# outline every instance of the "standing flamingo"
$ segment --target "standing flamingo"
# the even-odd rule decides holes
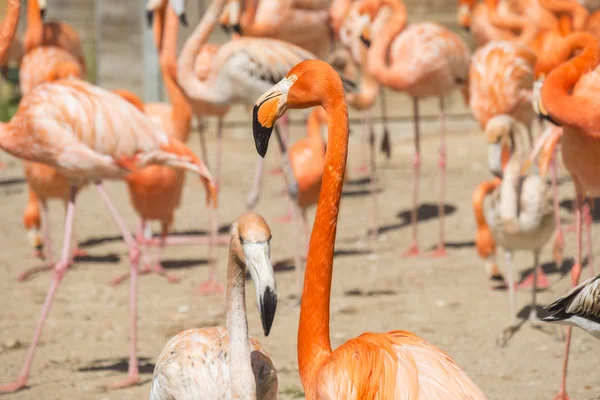
[[[597,172],[597,161],[600,156],[600,144],[598,126],[600,104],[597,99],[597,93],[600,86],[600,44],[597,38],[589,33],[580,32],[572,34],[565,39],[560,47],[555,50],[557,58],[566,60],[550,72],[545,80],[541,89],[541,96],[536,105],[541,114],[557,124],[563,127],[561,144],[563,163],[573,178],[576,192],[576,237],[577,247],[576,262],[572,270],[573,287],[577,284],[581,275],[582,259],[582,242],[581,234],[584,197],[600,197],[600,176]],[[572,328],[568,328],[561,383],[556,400],[568,400],[566,392],[566,380]],[[577,56],[570,58],[576,50],[582,50]]]
[[[439,166],[441,177],[439,209],[440,227],[439,242],[433,256],[446,256],[444,241],[444,205],[446,162],[445,127],[445,108],[444,97],[465,84],[468,74],[469,51],[466,45],[458,36],[442,26],[432,23],[424,23],[410,24],[406,30],[406,9],[399,0],[364,0],[361,14],[365,15],[366,27],[362,35],[366,43],[370,43],[369,26],[381,10],[388,9],[385,28],[379,37],[374,37],[368,59],[370,72],[383,85],[396,90],[407,92],[413,98],[415,134],[415,154],[413,164],[413,208],[411,217],[412,233],[412,244],[404,256],[414,256],[420,253],[417,228],[418,194],[421,158],[420,153],[419,100],[433,96],[440,98],[440,132],[441,136]],[[388,52],[391,64],[387,65]]]
[[[15,382],[0,387],[0,392],[13,392],[26,386],[35,351],[57,290],[71,263],[70,245],[73,227],[77,189],[84,181],[94,181],[99,192],[117,223],[128,247],[132,273],[130,302],[131,310],[131,342],[128,377],[123,381],[110,386],[114,388],[129,386],[139,381],[136,344],[137,334],[137,273],[139,265],[139,251],[136,244],[102,186],[101,179],[120,179],[130,171],[151,164],[162,164],[189,169],[199,174],[207,188],[209,197],[214,198],[214,188],[212,178],[204,165],[182,142],[168,136],[132,105],[114,94],[77,79],[70,79],[39,85],[23,98],[15,115],[8,123],[0,126],[0,148],[20,158],[49,164],[67,177],[71,188],[65,224],[65,233],[61,259],[56,265],[49,290],[21,373]],[[4,54],[14,33],[19,12],[19,1],[12,0],[0,34],[0,60]]]
[[[150,400],[179,399],[248,399],[267,400],[276,399],[278,383],[275,369],[270,359],[258,341],[248,336],[245,297],[246,268],[255,284],[258,308],[265,336],[269,335],[276,311],[277,299],[274,271],[270,261],[270,248],[271,232],[265,220],[258,214],[246,212],[232,224],[227,277],[226,302],[226,327],[213,327],[185,330],[170,339],[159,355],[155,366],[150,395]]]
[[[253,125],[256,149],[261,157],[266,154],[273,125],[287,110],[322,106],[328,116],[328,137],[326,162],[309,252],[302,298],[298,337],[298,356],[299,372],[307,399],[379,399],[402,398],[485,399],[484,395],[447,354],[417,336],[405,331],[397,331],[381,334],[366,333],[345,343],[334,351],[331,349],[329,328],[330,312],[330,297],[335,239],[348,146],[348,114],[342,82],[334,69],[328,64],[319,60],[308,60],[297,65],[275,86],[260,97],[255,106]]]

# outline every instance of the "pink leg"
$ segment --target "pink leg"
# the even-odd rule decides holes
[[[289,116],[286,114],[282,116],[278,122],[281,128],[281,134],[282,132],[283,140],[287,143],[289,140],[289,121],[290,123]],[[283,174],[282,170],[280,166],[277,166],[270,170],[269,173],[271,175],[281,175]],[[281,161],[277,164],[281,165]],[[280,157],[282,156],[280,152]]]
[[[591,199],[588,199],[584,206],[583,211],[583,220],[585,224],[586,231],[587,251],[588,262],[590,277],[594,277],[595,275],[593,259],[592,236],[591,230],[592,228],[592,216],[590,206]]]
[[[412,243],[408,250],[401,255],[405,257],[419,255],[420,251],[418,243],[418,229],[417,225],[418,209],[418,194],[419,186],[420,166],[421,162],[420,157],[420,142],[419,119],[419,104],[417,98],[413,98],[414,116],[414,131],[415,135],[414,139],[415,147],[415,152],[413,164],[413,192],[411,220],[412,234]]]
[[[391,159],[391,143],[389,131],[388,126],[386,105],[385,88],[382,87],[380,96],[379,96],[381,108],[381,112],[383,129],[383,134],[381,146],[381,151],[386,155],[386,159],[389,160]]]
[[[309,246],[310,242],[311,230],[309,226],[308,218],[307,216],[306,209],[302,209],[302,219],[303,231],[305,240],[304,245],[304,251],[302,257],[302,262],[306,262],[308,254]]]
[[[556,227],[555,234],[555,240],[553,248],[553,257],[558,267],[562,265],[564,253],[564,236],[561,223],[559,197],[557,179],[558,176],[557,171],[557,150],[555,150],[551,164],[551,183],[553,194],[553,202],[555,223]]]
[[[293,218],[292,216],[293,212],[292,210],[293,206],[292,202],[290,198],[287,194],[287,187],[286,189],[286,204],[288,209],[287,213],[277,218],[277,222],[282,223],[289,223],[291,222]]]
[[[161,263],[162,257],[162,252],[164,248],[165,239],[166,235],[166,228],[163,228],[163,233],[161,236],[162,245],[158,246],[156,257],[156,261],[153,266],[153,271],[159,275],[164,277],[171,283],[180,283],[180,278],[169,273],[165,270]]]
[[[45,259],[46,265],[30,268],[20,273],[17,279],[20,281],[25,281],[31,276],[41,272],[55,269],[53,252],[50,231],[47,202],[44,200],[40,200],[40,219],[42,231]]]
[[[77,188],[71,187],[70,195],[65,222],[65,234],[63,244],[62,256],[59,262],[55,266],[49,290],[45,299],[32,341],[29,347],[25,362],[18,379],[14,382],[6,385],[0,386],[0,393],[5,393],[17,391],[25,387],[29,376],[29,372],[35,355],[36,348],[38,344],[55,295],[63,278],[66,274],[72,261],[71,260],[70,246],[74,220],[75,210],[75,199],[77,192]]]
[[[255,171],[252,187],[248,194],[246,204],[249,211],[253,210],[259,200],[262,183],[262,179],[265,161],[263,157],[258,156]]]
[[[439,218],[440,221],[439,242],[436,248],[430,255],[434,257],[440,257],[447,256],[447,252],[445,248],[445,239],[444,235],[445,225],[445,192],[446,170],[446,153],[447,155],[445,138],[446,128],[446,120],[444,98],[440,96],[440,146],[439,150],[440,188],[440,194],[438,210]]]
[[[217,269],[218,263],[215,252],[215,246],[211,243],[209,246],[209,252],[208,261],[210,265],[209,268],[209,276],[207,280],[199,285],[197,289],[199,293],[204,295],[211,294],[222,293],[224,290],[223,286],[218,282]],[[217,210],[213,208],[210,211],[211,236],[214,244],[218,232],[217,219],[216,214]]]
[[[137,244],[114,206],[110,200],[103,186],[101,181],[96,182],[96,187],[118,227],[128,248],[131,269],[130,282],[130,348],[128,372],[127,378],[123,380],[106,386],[111,389],[123,388],[135,385],[139,382],[139,374],[137,358],[137,305],[138,277],[140,258],[140,252]]]
[[[531,289],[534,283],[534,279],[537,279],[537,288],[540,289],[548,289],[550,286],[550,284],[546,274],[540,266],[537,266],[533,272],[527,275],[522,281],[517,284],[517,288],[522,289]],[[534,276],[534,272],[537,277]]]
[[[368,118],[369,134],[368,138],[369,142],[369,174],[371,190],[372,213],[371,236],[371,241],[377,241],[379,230],[379,213],[377,197],[378,181],[376,167],[376,154],[374,145],[375,141],[373,126],[371,118],[371,114],[368,114]],[[387,129],[386,125],[383,129]]]
[[[581,274],[582,250],[582,233],[583,205],[584,199],[580,194],[576,194],[576,253],[576,262],[571,271],[572,277],[572,285],[575,286],[579,283],[579,279]],[[565,352],[561,378],[561,382],[558,393],[554,400],[568,400],[569,398],[566,392],[566,381],[568,369],[568,363],[570,346],[572,334],[572,328],[570,325],[567,329],[567,335],[565,347]]]

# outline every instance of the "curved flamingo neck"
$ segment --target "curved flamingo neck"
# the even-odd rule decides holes
[[[584,29],[586,21],[589,15],[587,9],[576,1],[566,0],[538,0],[540,5],[547,10],[555,14],[568,14],[572,19],[573,28],[578,31]]]
[[[167,7],[165,26],[162,42],[162,49],[160,55],[160,62],[163,79],[169,99],[172,105],[171,117],[177,138],[186,142],[190,131],[192,114],[192,108],[189,100],[177,82],[177,65],[176,52],[179,23],[179,19],[174,11],[171,7]]]
[[[600,61],[599,46],[598,39],[590,33],[574,33],[567,37],[560,48],[556,50],[557,55],[566,60],[575,50],[584,49],[579,55],[564,63],[553,70],[546,79],[541,92],[544,106],[550,115],[561,124],[579,128],[589,133],[598,132],[598,111],[590,102],[588,98],[572,95],[572,89],[580,78],[597,66]]]
[[[41,16],[41,10],[37,0],[28,0],[27,5],[27,12],[26,16],[27,28],[25,42],[25,51],[26,53],[43,44],[43,22]]]
[[[194,63],[196,55],[199,53],[201,47],[207,40],[219,20],[219,16],[223,9],[226,0],[213,0],[208,8],[205,12],[200,22],[193,32],[186,41],[178,59],[177,78],[183,89],[190,98],[214,104],[225,104],[228,100],[226,96],[220,88],[215,88],[212,81],[198,79],[194,73]]]
[[[396,73],[392,67],[387,64],[388,53],[394,39],[403,31],[406,26],[407,19],[405,6],[399,2],[391,2],[382,3],[376,14],[377,15],[382,12],[385,12],[384,5],[395,5],[391,9],[392,13],[385,19],[381,21],[383,28],[379,36],[374,40],[368,55],[368,66],[371,73],[380,83],[386,86],[392,86],[397,90],[403,90],[410,83],[407,81],[403,81],[403,74]]]
[[[493,192],[501,183],[501,179],[495,179],[495,180],[483,182],[477,188],[473,196],[472,202],[473,206],[474,214],[478,230],[489,229],[489,227],[485,218],[483,204],[486,196]]]
[[[522,16],[516,15],[506,15],[500,16],[497,11],[498,0],[486,0],[485,2],[488,10],[489,22],[496,28],[519,32],[518,42],[528,45],[534,38],[538,31],[537,27]]]
[[[300,377],[308,399],[312,396],[316,382],[316,374],[332,353],[329,328],[330,316],[330,298],[336,230],[348,149],[348,113],[344,98],[343,90],[339,92],[329,91],[330,97],[324,100],[322,105],[327,115],[328,131],[328,138],[325,164],[320,194],[310,244],[305,274],[304,287],[302,295],[298,335],[298,361]]]
[[[251,35],[255,33],[253,28],[256,28],[255,24],[254,24],[258,7],[257,0],[241,0],[244,5],[242,13],[240,17],[240,24],[242,28],[244,34]]]
[[[226,302],[226,325],[229,341],[229,345],[230,357],[229,358],[230,380],[233,398],[240,399],[256,399],[256,390],[255,379],[251,364],[250,345],[248,337],[248,333],[245,298],[245,274],[246,268],[244,264],[235,253],[231,244],[229,254],[227,273]]]
[[[20,0],[9,0],[6,15],[0,30],[0,63],[4,64],[6,60],[7,54],[14,37],[19,20],[20,10]]]
[[[157,52],[160,54],[162,50],[163,30],[164,32],[165,18],[166,8],[171,8],[163,4],[163,6],[153,12],[153,26],[152,24],[154,42]]]

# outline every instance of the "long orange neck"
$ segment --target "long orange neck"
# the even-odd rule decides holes
[[[300,377],[308,399],[310,399],[314,390],[317,372],[332,352],[329,334],[330,308],[330,297],[333,266],[333,259],[338,215],[344,177],[348,147],[348,114],[343,92],[332,93],[330,99],[323,103],[328,120],[328,139],[326,157],[322,183],[308,255],[301,305],[298,336],[298,360]]]
[[[41,16],[41,11],[37,0],[29,0],[27,4],[27,29],[25,47],[25,52],[29,52],[35,48],[41,46],[43,42],[43,22]]]
[[[165,4],[160,7],[153,12],[153,37],[156,49],[159,54],[161,53],[162,47],[163,33],[164,29],[166,8],[169,6]]]
[[[19,20],[20,10],[20,0],[9,0],[6,15],[0,30],[0,64],[4,66],[8,51],[13,40]]]
[[[596,37],[588,33],[581,32],[573,34],[566,38],[561,47],[554,52],[560,57],[567,59],[575,50],[584,49],[579,55],[564,63],[551,72],[544,83],[541,93],[544,106],[551,117],[562,124],[579,128],[591,134],[598,131],[598,112],[595,106],[590,104],[590,98],[579,96],[573,96],[571,91],[581,76],[591,71],[600,62],[599,43]],[[600,138],[600,133],[595,134]]]
[[[379,13],[384,5],[392,8],[392,13],[384,23],[384,27],[380,37],[374,40],[368,56],[368,63],[371,74],[383,85],[390,86],[397,90],[403,90],[408,82],[401,82],[401,75],[394,72],[392,68],[387,64],[388,54],[392,41],[403,31],[406,26],[407,17],[405,5],[399,1],[387,1],[380,3],[375,15]]]
[[[501,184],[501,180],[497,178],[491,181],[486,181],[480,184],[476,189],[473,195],[472,202],[473,209],[476,222],[478,228],[489,228],[486,221],[483,208],[483,203],[485,198],[491,193]]]
[[[169,99],[172,105],[172,112],[171,116],[173,125],[175,128],[175,135],[182,141],[187,141],[191,126],[192,110],[191,105],[189,100],[177,82],[177,48],[176,50],[179,21],[177,16],[171,7],[167,7],[165,27],[162,43],[162,49],[160,55],[160,62],[163,79]]]
[[[538,30],[536,26],[525,18],[519,15],[515,15],[507,16],[509,15],[500,16],[497,11],[498,0],[486,0],[486,5],[488,9],[489,21],[496,28],[519,32],[519,37],[518,39],[521,43],[528,44],[533,40]]]
[[[572,19],[573,28],[578,31],[583,30],[585,26],[585,23],[589,15],[588,11],[580,4],[574,0],[539,0],[539,4],[546,9],[555,14],[562,14],[567,13]]]

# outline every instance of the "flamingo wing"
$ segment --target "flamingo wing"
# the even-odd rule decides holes
[[[366,333],[345,343],[333,352],[330,359],[319,371],[316,398],[321,399],[372,399],[376,400],[393,399],[416,400],[420,399],[439,400],[474,400],[487,399],[461,368],[443,351],[414,335],[404,331],[394,331],[383,334]]]

